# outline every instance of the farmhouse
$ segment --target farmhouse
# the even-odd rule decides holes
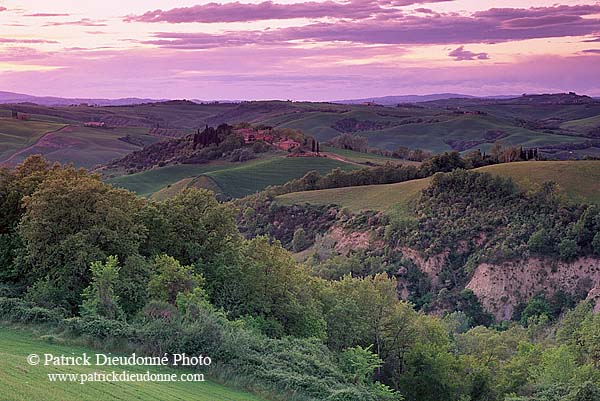
[[[103,122],[97,122],[91,121],[93,122],[88,122],[84,123],[84,126],[87,127],[93,127],[102,128],[106,127],[106,124]]]
[[[275,145],[281,149],[287,151],[292,150],[301,146],[302,145],[298,142],[294,140],[286,138],[280,141]]]

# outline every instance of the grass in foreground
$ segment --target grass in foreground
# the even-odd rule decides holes
[[[145,373],[148,369],[153,373],[179,373],[190,372],[179,369],[127,366],[104,367],[92,366],[70,366],[56,367],[39,365],[35,366],[28,365],[26,359],[28,355],[34,353],[39,354],[50,353],[56,355],[80,355],[84,352],[91,354],[98,352],[87,348],[54,344],[36,338],[30,334],[0,326],[0,388],[2,392],[0,398],[5,401],[40,400],[48,401],[123,400],[129,401],[140,400],[153,400],[244,401],[260,401],[261,398],[208,381],[202,382],[123,382],[115,383],[105,382],[85,383],[49,382],[47,373],[83,373],[119,371],[125,370],[135,373]]]

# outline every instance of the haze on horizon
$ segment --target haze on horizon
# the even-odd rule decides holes
[[[94,98],[144,97],[152,98],[324,100],[448,92],[484,96],[489,95],[573,91],[594,96],[600,96],[600,2],[580,0],[491,1],[487,0],[326,0],[314,1],[282,0],[274,1],[252,0],[212,2],[196,0],[73,1],[0,0],[0,90],[43,96]]]

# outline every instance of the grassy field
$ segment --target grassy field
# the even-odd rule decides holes
[[[195,165],[187,164],[167,166],[159,168],[148,170],[142,172],[109,179],[108,182],[115,186],[127,189],[136,193],[141,196],[148,196],[170,185],[172,185],[183,179],[190,178],[213,171],[230,168],[236,164],[228,162],[215,162],[205,164]]]
[[[506,177],[511,177],[522,189],[536,189],[544,182],[551,181],[558,183],[560,194],[568,200],[600,204],[600,161],[539,161],[537,162],[521,162],[502,164],[484,167],[476,170]],[[374,210],[388,212],[393,211],[406,216],[412,215],[412,207],[418,198],[420,191],[428,185],[430,178],[394,184],[363,186],[312,191],[299,192],[277,196],[277,202],[284,205],[299,204],[334,204],[348,208],[353,211],[368,210]]]
[[[143,400],[153,400],[242,401],[261,401],[259,397],[240,391],[232,389],[211,381],[194,382],[89,382],[84,384],[64,382],[50,382],[47,375],[51,373],[83,373],[121,371],[126,370],[132,373],[144,373],[148,370],[152,373],[192,373],[190,371],[151,367],[129,366],[102,367],[94,366],[64,366],[60,367],[37,365],[39,366],[29,366],[26,359],[29,354],[78,355],[95,353],[95,351],[87,348],[49,343],[30,334],[0,326],[0,399],[7,401],[37,400],[52,401],[122,400],[126,401]]]
[[[76,166],[89,168],[96,165],[107,163],[115,159],[120,158],[142,147],[123,141],[122,138],[128,136],[141,144],[147,145],[156,142],[159,138],[148,135],[147,129],[131,127],[106,129],[69,125],[63,129],[47,135],[28,148],[20,152],[18,156],[14,158],[13,162],[19,162],[25,159],[28,155],[37,154],[43,154],[45,158],[53,162],[57,161],[61,163],[72,163]]]
[[[420,191],[428,185],[430,178],[422,179],[393,184],[375,185],[331,189],[312,191],[299,192],[278,196],[276,199],[279,204],[287,205],[296,204],[302,204],[306,203],[323,205],[334,204],[347,208],[355,212],[363,210],[374,210],[387,212],[394,211],[404,215],[408,215],[412,214],[412,207],[418,198]]]
[[[323,145],[321,148],[321,152],[330,153],[341,157],[351,162],[362,164],[370,164],[383,165],[386,163],[413,165],[420,165],[419,162],[397,159],[376,154],[359,152]]]
[[[188,177],[167,186],[154,193],[149,198],[156,201],[162,201],[175,196],[184,189],[197,188],[209,189],[218,195],[223,193],[223,192],[214,181],[213,179],[206,175],[202,175],[197,177]]]
[[[360,168],[360,166],[327,158],[298,157],[298,158],[280,157],[253,164],[247,163],[239,166],[208,173],[205,174],[213,179],[218,186],[227,195],[236,198],[252,194],[261,190],[271,185],[278,185],[283,184],[293,179],[300,178],[310,171],[314,170],[324,175],[336,168],[340,168],[344,170],[352,170]]]
[[[540,161],[536,162],[521,162],[502,164],[484,167],[477,170],[512,178],[521,187],[527,189],[535,188],[545,181],[555,181],[559,186],[560,193],[570,200],[600,204],[600,161]]]
[[[33,121],[22,121],[9,118],[0,118],[0,162],[6,160],[14,153],[19,150],[30,146],[36,142],[44,133],[56,130],[64,126],[64,124],[51,122]]]

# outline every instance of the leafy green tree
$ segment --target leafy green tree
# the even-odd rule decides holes
[[[528,241],[528,246],[531,251],[545,256],[554,252],[553,240],[547,230],[542,228],[535,232],[531,235]]]
[[[195,273],[193,266],[182,266],[179,261],[172,257],[167,255],[160,255],[155,257],[152,269],[153,273],[148,284],[148,295],[150,299],[166,302],[175,305],[177,298],[180,293],[189,293],[195,288],[203,285],[204,281],[203,277],[199,274]]]
[[[235,211],[231,205],[218,203],[212,192],[202,189],[186,189],[176,196],[163,202],[148,204],[141,213],[141,220],[148,230],[147,240],[142,244],[142,254],[151,257],[166,253],[186,265],[195,265],[210,284],[222,263],[233,263],[234,257],[241,240],[234,218]]]
[[[348,374],[353,382],[359,384],[366,384],[372,380],[372,376],[375,370],[381,366],[377,354],[370,352],[373,346],[371,345],[365,348],[360,346],[350,347],[343,351],[340,357],[343,370]]]
[[[306,268],[295,263],[290,254],[277,242],[270,244],[266,237],[258,237],[243,243],[241,248],[242,258],[239,265],[234,269],[224,269],[214,286],[214,292],[211,298],[216,304],[231,312],[232,317],[240,317],[246,315],[261,316],[270,321],[279,322],[273,328],[281,327],[284,332],[267,332],[272,336],[288,334],[304,337],[324,338],[326,326],[318,300],[318,280],[310,276]]]
[[[577,256],[578,252],[578,248],[576,240],[566,238],[562,240],[559,244],[559,253],[562,259],[569,261],[573,260]]]
[[[530,318],[535,317],[539,317],[544,316],[549,319],[552,317],[551,309],[551,305],[547,300],[544,295],[540,294],[530,299],[527,305],[521,314],[520,321],[522,325],[527,326]]]
[[[119,277],[119,269],[117,256],[109,256],[105,263],[98,261],[91,263],[90,268],[92,276],[90,284],[82,293],[82,297],[83,301],[80,310],[81,316],[101,317],[112,320],[124,318],[124,313],[119,304],[119,298],[115,293],[115,286]]]
[[[51,170],[33,193],[22,200],[25,209],[18,231],[24,245],[23,257],[18,259],[20,272],[31,282],[49,276],[56,287],[63,289],[64,298],[73,308],[80,303],[80,293],[89,284],[91,276],[89,265],[94,261],[106,259],[110,255],[115,255],[121,260],[125,260],[127,256],[137,254],[140,243],[146,235],[146,229],[136,221],[136,215],[143,201],[137,198],[133,193],[102,183],[98,175],[90,175],[86,171],[65,167]]]

